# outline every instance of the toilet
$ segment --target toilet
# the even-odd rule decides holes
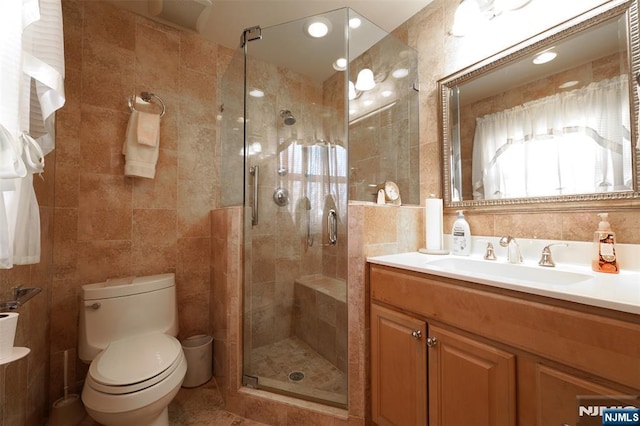
[[[96,421],[104,425],[168,426],[168,406],[178,392],[186,374],[187,364],[180,342],[176,338],[178,330],[177,309],[174,274],[161,274],[149,276],[113,279],[100,283],[82,285],[79,321],[78,352],[80,359],[90,365],[82,392],[82,400],[90,416]]]

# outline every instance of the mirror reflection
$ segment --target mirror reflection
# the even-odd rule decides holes
[[[442,99],[445,152],[444,182],[450,182],[444,190],[446,203],[473,203],[513,201],[544,197],[554,201],[580,194],[607,194],[634,191],[634,155],[632,144],[629,59],[627,17],[624,8],[615,13],[580,24],[575,28],[553,34],[547,40],[525,46],[519,51],[480,68],[472,67],[440,82]]]

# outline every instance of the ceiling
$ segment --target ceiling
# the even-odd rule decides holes
[[[626,51],[626,19],[624,15],[620,17],[615,17],[596,26],[589,28],[563,40],[557,41],[551,46],[539,50],[551,50],[557,53],[557,59],[541,65],[534,65],[531,60],[539,51],[512,63],[507,64],[489,73],[481,73],[480,77],[464,83],[460,86],[460,104],[465,105],[502,93],[562,72],[621,51]]]
[[[431,2],[433,0],[212,0],[213,4],[208,18],[202,27],[202,36],[224,46],[235,49],[239,46],[241,35],[244,29],[255,26],[264,28],[313,15],[345,7],[349,7],[387,32],[392,31]],[[148,17],[148,0],[107,0],[118,6]],[[165,1],[192,2],[196,0],[163,0]]]

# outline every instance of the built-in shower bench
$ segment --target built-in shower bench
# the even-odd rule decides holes
[[[347,370],[347,322],[346,284],[344,280],[340,280],[320,275],[310,275],[298,278],[294,284],[294,332],[296,336],[305,342],[345,374]]]

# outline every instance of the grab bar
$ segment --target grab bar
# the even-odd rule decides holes
[[[259,167],[256,165],[250,167],[249,172],[253,177],[253,186],[254,184],[253,192],[252,215],[252,226],[258,225],[258,215],[259,211],[258,200],[259,191],[258,193],[259,175]]]
[[[304,202],[304,207],[306,211],[306,242],[308,247],[312,247],[314,243],[314,238],[311,232],[311,206],[309,198],[305,196],[303,200]]]
[[[337,215],[335,210],[331,209],[328,213],[327,218],[327,224],[329,244],[332,245],[336,245],[337,241],[338,224],[337,223]]]

